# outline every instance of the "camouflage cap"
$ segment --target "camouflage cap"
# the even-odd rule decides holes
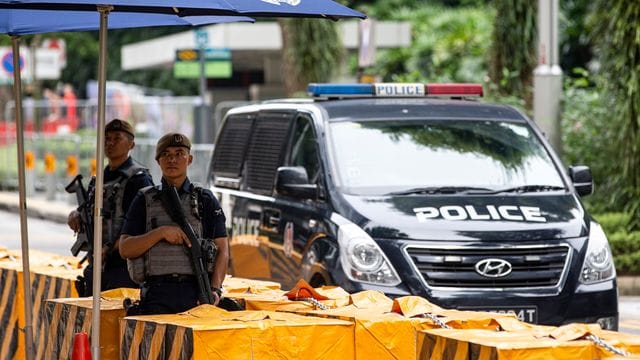
[[[135,137],[135,132],[133,127],[129,122],[122,120],[118,119],[114,119],[108,123],[105,127],[105,133],[111,131],[121,131],[129,134],[134,137]]]
[[[169,133],[162,136],[157,142],[155,159],[158,160],[160,156],[160,154],[164,151],[169,147],[184,147],[190,150],[191,146],[191,142],[188,137],[182,134],[178,133]]]

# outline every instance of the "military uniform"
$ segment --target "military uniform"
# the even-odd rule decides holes
[[[139,189],[153,185],[152,179],[147,168],[129,156],[120,166],[113,170],[107,165],[104,170],[102,233],[103,244],[109,247],[103,263],[103,273],[101,279],[101,291],[123,287],[129,287],[138,288],[137,284],[130,279],[126,265],[126,260],[121,257],[118,251],[113,251],[113,246],[119,238],[125,215]],[[89,254],[90,262],[83,272],[83,277],[78,279],[76,286],[81,296],[90,296],[93,291],[93,263],[90,257],[94,254]],[[105,126],[105,132],[120,131],[135,137],[134,130],[131,124],[122,120],[114,119]],[[89,198],[94,199],[95,184],[93,179],[89,185]]]
[[[120,235],[120,230],[124,221],[124,216],[139,189],[154,185],[147,169],[141,164],[129,157],[124,163],[115,170],[111,170],[108,166],[104,169],[103,208],[108,209],[103,217],[103,244],[113,245]],[[101,284],[101,291],[123,287],[136,288],[140,286],[132,281],[128,274],[126,260],[121,257],[118,251],[109,251],[105,258]],[[83,270],[84,285],[79,284],[79,287],[85,286],[81,295],[88,296],[92,295],[92,278],[93,264],[91,263]],[[89,191],[93,191],[94,186],[93,181],[89,184]]]
[[[127,260],[131,277],[142,284],[141,300],[138,305],[128,311],[127,315],[174,313],[183,312],[197,305],[199,288],[195,279],[188,249],[182,245],[173,245],[161,240],[140,257]],[[187,221],[201,238],[212,243],[214,238],[226,237],[225,217],[219,203],[210,190],[195,186],[187,178],[178,190],[181,203]],[[163,178],[161,185],[144,189],[137,195],[128,211],[122,233],[131,236],[141,235],[164,225],[176,225],[167,213],[157,195],[168,185]]]

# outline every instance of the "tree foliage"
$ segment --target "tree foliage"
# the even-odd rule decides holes
[[[407,6],[401,7],[391,14],[387,14],[386,2],[381,9],[372,13],[392,16],[391,20],[411,22],[412,42],[410,47],[378,51],[377,64],[371,71],[386,81],[437,82],[483,82],[486,76],[486,56],[490,41],[489,37],[493,15],[491,8],[486,6],[451,8],[433,5],[423,5],[416,7]]]
[[[531,97],[532,74],[536,63],[537,17],[537,2],[528,0],[497,0],[493,2],[496,13],[492,35],[489,66],[490,81],[496,85],[499,92],[503,94],[514,95],[527,99]]]
[[[329,81],[341,62],[343,50],[341,41],[334,22],[323,19],[287,19],[278,21],[281,26],[283,42],[283,61],[285,86],[288,94],[292,94],[305,90],[308,83],[313,82],[324,82]]]
[[[617,137],[614,148],[616,152],[615,161],[620,161],[622,165],[622,175],[624,182],[622,190],[626,204],[626,210],[631,213],[629,228],[634,231],[640,229],[640,2],[631,0],[599,0],[595,2],[595,7],[592,17],[597,53],[601,64],[602,80],[602,85],[605,91],[605,101],[612,101],[615,105],[608,110],[606,122],[616,129]]]

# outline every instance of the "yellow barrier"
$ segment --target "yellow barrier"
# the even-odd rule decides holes
[[[182,314],[126,317],[121,301],[126,297],[139,298],[139,290],[120,289],[103,292],[101,298],[101,354],[103,359],[132,358],[247,359],[251,358],[268,359],[425,359],[429,360],[482,359],[508,360],[513,359],[619,359],[612,349],[636,359],[640,353],[640,336],[601,330],[597,324],[571,324],[560,327],[530,325],[510,315],[444,309],[418,296],[408,296],[391,300],[380,292],[370,291],[348,294],[342,288],[328,286],[312,289],[303,281],[286,293],[277,283],[229,277],[225,281],[225,296],[239,300],[251,311],[228,312],[205,304]],[[71,357],[73,335],[78,332],[91,332],[92,298],[77,299],[73,281],[80,271],[77,258],[59,256],[32,251],[31,258],[34,317],[33,327],[37,359],[58,359]],[[24,359],[24,337],[20,329],[25,328],[23,290],[20,252],[0,248],[0,322],[5,326],[0,333],[0,352],[2,359]],[[288,299],[297,295],[303,298],[300,302]]]
[[[354,355],[353,323],[341,320],[317,318],[288,313],[265,311],[246,311],[228,312],[209,305],[202,305],[182,314],[127,317],[121,320],[121,359],[253,359],[352,359]]]
[[[93,300],[90,296],[85,298],[72,298],[48,300],[45,305],[45,315],[48,335],[43,353],[45,359],[70,359],[72,354],[73,337],[76,333],[85,332],[91,337]],[[139,299],[139,290],[133,289],[115,289],[101,293],[100,312],[100,335],[101,359],[118,359],[120,351],[120,339],[119,320],[125,316],[125,311],[123,305],[124,298]]]
[[[419,353],[420,359],[429,360],[452,360],[457,359],[480,360],[524,360],[545,359],[564,360],[587,359],[600,359],[590,341],[585,340],[571,341],[561,341],[549,338],[539,338],[530,333],[480,330],[432,329],[421,332],[424,336],[419,343]]]
[[[68,155],[66,159],[67,169],[66,167],[67,176],[70,177],[74,177],[77,175],[78,171],[78,158],[74,155]]]
[[[26,324],[24,307],[26,303],[24,297],[22,260],[19,252],[0,250],[0,293],[0,312],[1,316],[0,323],[4,324],[4,328],[0,332],[0,353],[3,359],[25,359],[24,333],[19,329],[24,329]],[[46,323],[42,310],[44,301],[49,298],[78,296],[73,283],[78,274],[82,271],[74,267],[74,263],[63,257],[58,257],[35,251],[30,251],[31,267],[31,284],[33,300],[33,320],[32,327],[36,353],[36,358],[42,358]]]
[[[48,174],[54,173],[55,171],[55,167],[56,159],[53,153],[46,153],[44,157],[45,172]]]
[[[35,168],[35,156],[33,152],[31,151],[26,151],[25,154],[25,166],[26,170],[34,170]]]

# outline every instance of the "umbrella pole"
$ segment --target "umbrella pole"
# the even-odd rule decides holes
[[[102,249],[103,245],[102,232],[102,218],[104,171],[104,138],[105,118],[106,96],[106,62],[108,19],[109,13],[114,7],[106,5],[98,5],[97,9],[100,13],[99,44],[98,83],[98,113],[96,155],[96,162],[97,162],[94,203],[94,238],[93,299],[92,334],[91,338],[92,356],[94,360],[100,360],[100,307],[102,259]]]
[[[21,233],[21,241],[23,276],[24,299],[25,321],[24,331],[25,347],[25,355],[26,359],[30,360],[34,358],[33,344],[32,317],[33,299],[32,301],[29,261],[29,255],[26,198],[25,171],[24,132],[24,128],[22,114],[22,97],[20,66],[19,36],[12,36],[13,61],[15,110],[16,126],[16,132],[18,159],[19,206],[20,223]]]

